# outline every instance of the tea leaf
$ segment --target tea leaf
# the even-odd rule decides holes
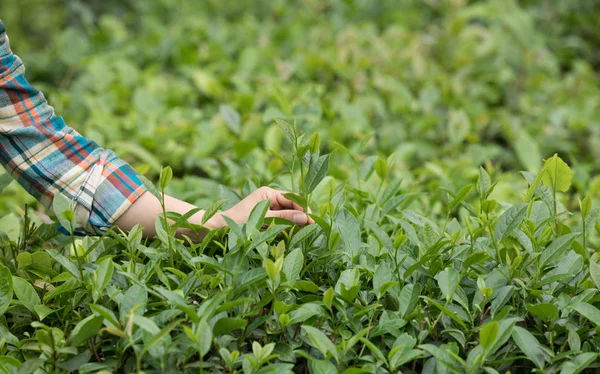
[[[543,178],[542,182],[546,185],[550,187],[555,191],[567,192],[570,187],[572,180],[572,172],[568,165],[556,154],[545,162],[547,166]]]
[[[522,204],[512,206],[501,215],[496,225],[495,230],[495,236],[497,241],[501,242],[510,236],[519,226],[523,220],[527,211],[527,205]]]
[[[527,330],[519,326],[515,326],[512,331],[512,336],[514,341],[519,347],[524,354],[540,369],[544,368],[547,355],[541,347],[538,340]]]

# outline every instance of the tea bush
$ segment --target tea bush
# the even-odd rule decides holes
[[[7,373],[90,372],[396,373],[593,372],[598,369],[600,312],[599,201],[598,155],[600,101],[598,75],[598,8],[595,1],[550,3],[533,1],[408,1],[204,2],[200,5],[185,1],[69,2],[31,0],[31,9],[48,15],[34,24],[14,3],[0,3],[0,12],[15,51],[24,59],[32,79],[74,128],[116,151],[157,184],[145,182],[159,199],[165,191],[214,212],[227,208],[259,186],[268,184],[290,190],[289,198],[312,210],[316,224],[299,229],[285,221],[265,218],[265,202],[255,206],[248,223],[208,232],[201,244],[174,238],[176,227],[202,229],[185,222],[187,217],[168,212],[157,221],[157,238],[143,239],[139,226],[126,234],[113,229],[102,237],[60,235],[57,224],[70,229],[70,202],[57,199],[52,223],[26,194],[5,175],[0,175],[0,368]]]

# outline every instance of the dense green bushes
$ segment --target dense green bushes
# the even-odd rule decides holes
[[[597,369],[600,273],[597,225],[600,181],[597,176],[600,106],[596,21],[599,13],[594,1],[552,5],[535,1],[438,2],[334,1],[229,3],[169,1],[91,2],[52,7],[43,1],[29,6],[48,15],[32,24],[14,4],[2,3],[0,10],[15,52],[23,58],[29,74],[71,126],[121,155],[150,178],[158,178],[163,165],[171,165],[175,176],[166,191],[205,208],[218,199],[227,199],[225,208],[258,186],[273,183],[294,192],[299,203],[310,202],[317,223],[298,231],[277,221],[264,231],[260,206],[248,224],[214,232],[205,243],[188,246],[172,238],[166,226],[156,240],[143,240],[138,232],[79,238],[57,235],[55,224],[43,224],[34,202],[14,182],[0,194],[0,243],[4,265],[0,270],[0,364],[7,372],[45,370],[170,372],[208,370],[280,373],[294,366],[300,371],[432,372],[529,371],[534,368],[567,373]],[[287,171],[292,159],[305,160],[310,177]],[[300,147],[285,122],[296,123]]]

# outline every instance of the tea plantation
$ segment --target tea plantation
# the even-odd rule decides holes
[[[265,218],[266,202],[257,205],[246,223],[210,231],[200,243],[174,237],[177,227],[201,228],[188,224],[186,216],[165,212],[157,221],[157,238],[143,238],[139,226],[126,233],[114,228],[102,236],[64,235],[57,227],[72,228],[69,202],[56,198],[54,213],[41,206],[3,171],[0,178],[0,371],[4,373],[437,373],[596,373],[600,368],[600,146],[600,1],[336,0],[272,1],[98,0],[84,1],[32,0],[0,2],[0,12],[14,51],[24,60],[28,79],[43,92],[69,126],[115,152],[147,177],[148,194],[176,196],[212,213],[229,208],[262,185],[289,190],[288,198],[311,210],[315,223],[299,228],[284,220]]]

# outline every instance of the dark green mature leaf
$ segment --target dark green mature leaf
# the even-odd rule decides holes
[[[561,374],[576,374],[581,372],[592,364],[597,362],[599,354],[594,352],[586,352],[588,353],[583,353],[571,358],[567,361],[565,361],[561,368]]]
[[[313,346],[319,350],[324,357],[327,357],[330,353],[337,361],[337,351],[335,346],[323,332],[318,329],[311,326],[303,325],[302,329],[308,336]]]
[[[519,347],[523,353],[525,353],[530,360],[535,363],[536,366],[541,369],[544,368],[547,355],[540,344],[538,340],[527,330],[519,326],[515,326],[512,331],[512,337],[515,342]]]
[[[247,320],[239,317],[228,317],[220,319],[216,322],[213,328],[213,332],[215,336],[218,336],[230,333],[232,331],[236,330],[243,329],[247,326],[248,322]]]
[[[597,308],[590,304],[585,302],[580,302],[567,306],[572,309],[573,309],[586,318],[592,322],[597,326],[600,326],[600,312]]]
[[[500,216],[495,228],[495,235],[496,239],[500,242],[509,237],[519,226],[523,220],[527,211],[527,205],[523,204],[515,205],[506,210],[502,216]]]
[[[553,304],[547,303],[542,303],[538,304],[528,304],[526,307],[529,313],[540,318],[545,321],[555,321],[559,315],[559,311],[557,307]]]
[[[547,265],[552,263],[560,258],[571,246],[574,241],[579,235],[579,233],[570,233],[562,236],[558,238],[542,251],[538,264],[539,268],[543,268]]]
[[[37,311],[35,310],[35,306],[42,304],[39,296],[31,284],[22,278],[13,276],[12,279],[13,291],[19,301],[33,314],[37,315]]]
[[[101,316],[91,315],[79,322],[73,329],[70,336],[70,344],[75,347],[79,346],[92,337],[97,335],[101,327],[104,318]]]
[[[0,316],[4,314],[7,310],[9,306],[13,296],[13,288],[12,277],[9,269],[0,263]]]
[[[434,356],[436,360],[440,365],[453,373],[464,373],[464,363],[456,359],[456,357],[448,352],[448,351],[431,344],[423,344],[418,346],[418,348],[423,350]]]
[[[8,173],[2,173],[4,174],[0,174],[0,192],[1,194],[3,190],[14,180],[10,174]]]
[[[55,250],[51,249],[46,249],[47,253],[56,261],[62,265],[72,276],[81,281],[81,276],[78,267],[72,262],[61,254]]]

